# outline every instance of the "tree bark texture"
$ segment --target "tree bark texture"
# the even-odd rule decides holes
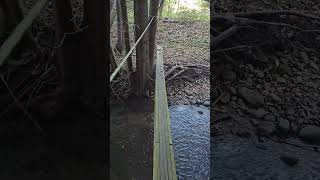
[[[146,93],[147,75],[146,76],[148,65],[149,58],[148,48],[149,50],[148,41],[148,34],[145,34],[145,35],[141,40],[137,46],[136,49],[136,66],[137,76],[136,81],[138,85],[138,94],[142,96],[147,94]],[[134,3],[134,7],[135,29],[135,40],[137,41],[147,26],[148,20],[148,1],[146,0],[136,0]]]

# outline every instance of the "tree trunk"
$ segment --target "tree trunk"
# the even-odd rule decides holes
[[[109,42],[107,42],[107,36],[109,35],[107,27],[107,18],[108,14],[106,1],[94,0],[87,0],[88,2],[90,1],[89,28],[89,32],[88,36],[89,42],[88,46],[92,53],[92,58],[86,60],[89,64],[94,59],[93,65],[93,69],[87,73],[93,76],[89,81],[89,84],[94,83],[94,89],[92,89],[91,94],[95,97],[94,100],[95,104],[97,107],[101,106],[104,102],[106,97],[107,85],[106,87],[107,78],[106,74],[108,69],[107,62],[107,47],[109,46]]]
[[[158,14],[159,0],[151,0],[150,9],[150,21],[152,17],[154,17],[153,21],[150,26],[149,35],[149,71],[150,69],[149,75],[152,76],[153,76],[154,64],[155,56],[156,38],[157,26]]]
[[[110,64],[111,68],[110,71],[110,75],[111,75],[113,71],[117,68],[117,63],[116,62],[114,50],[112,45],[110,42],[109,51],[111,52],[110,55]]]
[[[110,3],[112,3],[110,7],[111,11],[110,9],[110,30],[112,28],[116,15],[116,1],[118,0],[114,0]]]
[[[116,6],[117,14],[117,28],[118,40],[116,46],[117,51],[119,51],[121,55],[122,54],[123,46],[124,39],[123,38],[123,28],[122,24],[121,7],[120,0],[116,0],[116,4],[117,8]]]
[[[144,36],[138,44],[136,48],[136,66],[137,74],[136,79],[138,86],[138,95],[143,96],[147,95],[146,87],[147,81],[147,77],[146,75],[148,64],[149,55],[148,50],[148,34],[145,34]],[[148,20],[148,0],[137,0],[134,2],[135,34],[135,40],[137,41],[147,26]]]
[[[161,19],[162,18],[162,14],[165,1],[166,0],[161,0],[160,3],[161,7],[160,5],[159,14],[159,18]]]
[[[123,34],[124,42],[125,54],[127,54],[130,50],[130,44],[129,31],[128,20],[127,9],[127,5],[126,0],[120,0],[121,4],[122,22]],[[133,68],[131,55],[130,55],[127,60],[128,69],[129,73],[133,72]]]
[[[88,25],[88,12],[89,14],[88,10],[89,12],[88,8],[87,1],[84,1],[83,4],[83,17],[81,25],[81,27],[84,27]]]
[[[106,125],[107,121],[105,104],[107,96],[107,75],[109,71],[107,57],[109,58],[107,53],[108,39],[108,31],[106,23],[109,23],[107,17],[107,6],[106,1],[96,0],[85,0],[88,26],[85,30],[65,35],[63,43],[59,49],[61,53],[59,57],[62,70],[64,74],[62,82],[62,90],[61,97],[58,103],[57,117],[50,127],[54,129],[52,132],[54,137],[53,141],[59,144],[63,152],[78,159],[90,162],[106,161],[105,149],[106,137]],[[58,23],[58,29],[60,34],[68,32],[72,29],[73,23],[69,22],[71,11],[68,1],[55,0]],[[92,180],[97,178],[98,172],[90,174]]]
[[[2,36],[6,31],[6,22],[7,18],[2,5],[1,4],[0,2],[0,37],[2,37]]]
[[[61,34],[65,33],[72,32],[74,31],[74,24],[71,20],[73,17],[72,13],[72,9],[71,5],[70,0],[62,0],[64,1],[55,0],[55,6],[57,18],[57,25],[59,26],[57,30],[59,31],[57,32]]]

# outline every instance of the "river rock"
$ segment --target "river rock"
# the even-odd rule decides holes
[[[286,80],[284,78],[280,77],[278,77],[277,80],[277,82],[285,84],[286,82]]]
[[[192,96],[193,92],[190,90],[186,90],[184,91],[188,96]]]
[[[281,102],[281,98],[275,94],[271,93],[269,95],[273,101],[277,102]]]
[[[226,81],[232,81],[236,79],[236,73],[234,71],[230,70],[227,70],[223,72],[222,75],[222,79]]]
[[[267,113],[268,115],[268,113],[265,109],[261,108],[257,108],[259,109],[248,109],[247,112],[253,117],[259,119],[263,118]]]
[[[244,102],[241,98],[238,98],[237,100],[237,104],[240,109],[245,110],[246,108],[246,106]]]
[[[280,131],[284,133],[288,133],[290,129],[290,122],[286,119],[280,118],[279,120],[278,127]]]
[[[319,71],[319,68],[317,64],[315,64],[312,60],[310,63],[310,66],[316,70],[317,71]]]
[[[289,116],[295,116],[296,115],[295,111],[296,112],[293,108],[290,108],[286,110],[286,115]]]
[[[225,95],[223,95],[223,97],[219,100],[223,103],[226,104],[230,102],[230,94],[229,93],[225,93]]]
[[[301,138],[306,141],[309,141],[320,142],[320,127],[313,125],[309,125],[305,126],[305,127],[301,129],[299,134],[300,138]]]
[[[290,166],[293,166],[297,164],[298,162],[298,158],[291,156],[285,155],[281,155],[280,158],[284,163]]]
[[[231,94],[232,95],[236,95],[237,93],[236,89],[234,87],[230,87],[229,90],[229,91]]]
[[[257,126],[259,123],[260,122],[256,119],[250,119],[250,121],[253,126]]]
[[[194,99],[193,98],[190,102],[190,104],[194,104],[193,105],[197,104],[197,101]]]
[[[207,107],[211,106],[210,105],[210,101],[206,100],[207,101],[204,101],[203,105]]]
[[[249,89],[245,87],[240,87],[238,90],[238,95],[242,98],[250,105],[253,107],[260,107],[264,106],[265,102],[264,101],[264,97],[259,93],[253,90]]]
[[[285,74],[290,72],[290,69],[288,65],[286,64],[282,64],[279,66],[279,70],[281,74],[282,73]]]
[[[274,123],[272,122],[267,121],[263,121],[258,124],[258,129],[259,133],[263,134],[264,135],[270,136],[271,135],[276,131],[276,127]]]

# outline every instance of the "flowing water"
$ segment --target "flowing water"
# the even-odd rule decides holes
[[[170,111],[171,125],[172,130],[173,146],[175,154],[177,173],[179,179],[202,180],[209,179],[210,171],[210,164],[209,159],[210,151],[210,122],[209,124],[210,117],[210,113],[209,108],[202,106],[194,106],[180,105],[178,106],[173,106],[169,107]]]
[[[262,139],[264,142],[258,141],[256,137],[248,138],[242,138],[235,136],[219,136],[210,138],[210,112],[208,108],[201,106],[192,106],[180,105],[170,107],[171,124],[177,171],[179,179],[194,180],[202,180],[209,179],[210,174],[212,180],[320,180],[320,147],[315,145],[308,145],[297,139],[286,139],[286,143],[281,143],[268,139]],[[212,165],[209,159],[210,156]]]
[[[255,138],[250,138],[246,139],[235,136],[219,136],[211,139],[211,159],[213,163],[211,167],[211,175],[213,180],[320,180],[320,154],[317,150],[317,146],[308,145],[296,139],[288,139],[287,143],[281,143],[268,139],[264,139],[264,142],[260,142]],[[293,163],[285,163],[284,158],[289,159]],[[295,145],[302,146],[304,147],[298,147]]]

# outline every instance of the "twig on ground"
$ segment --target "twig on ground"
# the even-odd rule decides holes
[[[173,75],[173,76],[166,80],[166,82],[168,82],[172,80],[176,77],[180,75],[185,72],[185,71],[189,69],[190,68],[185,68],[183,69],[177,73]]]
[[[176,69],[183,69],[183,67],[179,65],[175,65],[177,66],[174,66],[168,71],[167,72],[165,75],[165,78],[169,78],[167,77],[172,74]]]
[[[14,100],[14,101],[16,104],[24,113],[32,122],[33,120],[34,125],[39,129],[42,135],[45,135],[43,130],[40,126],[37,121],[33,119],[31,115],[23,106],[19,101],[12,91],[8,84],[7,83],[2,75],[0,75],[1,80],[6,87],[11,96]]]

